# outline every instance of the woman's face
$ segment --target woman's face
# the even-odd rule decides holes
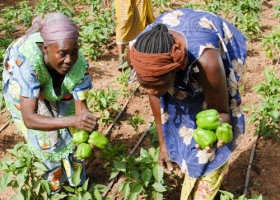
[[[149,94],[152,95],[157,96],[161,96],[165,94],[170,88],[173,84],[176,76],[176,70],[173,70],[167,74],[160,77],[159,80],[155,81],[146,81],[142,80],[139,76],[137,79],[141,86],[147,89],[148,89]]]
[[[56,70],[59,74],[64,75],[68,73],[71,68],[76,62],[78,58],[78,50],[79,48],[77,39],[63,39],[65,40],[60,40],[55,43],[47,45],[45,43],[44,47],[44,51],[46,55],[45,61],[47,65],[48,66]]]

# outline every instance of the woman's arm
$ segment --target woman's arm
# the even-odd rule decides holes
[[[159,164],[165,169],[166,167],[168,170],[172,170],[172,165],[170,161],[169,156],[165,143],[162,130],[161,114],[160,103],[160,98],[156,96],[152,95],[149,95],[149,99],[151,108],[155,119],[158,136],[160,151],[158,159]]]
[[[27,128],[32,129],[45,131],[49,131],[54,130],[70,127],[75,127],[84,130],[88,131],[92,131],[96,123],[98,118],[89,112],[86,106],[85,101],[75,101],[76,112],[76,116],[58,117],[49,117],[41,115],[37,113],[38,107],[38,98],[27,98],[20,96],[21,106],[21,111],[24,122]]]
[[[206,49],[200,58],[199,58],[197,63],[199,68],[199,73],[197,73],[197,78],[200,84],[202,85],[203,89],[204,96],[206,100],[208,109],[216,109],[219,113],[221,119],[221,123],[225,122],[230,123],[229,106],[229,101],[227,83],[226,76],[223,63],[221,57],[220,51],[216,49]]]

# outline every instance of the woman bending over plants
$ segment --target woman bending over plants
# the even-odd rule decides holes
[[[52,193],[59,191],[61,187],[61,183],[68,180],[71,186],[73,184],[71,178],[75,170],[80,167],[82,169],[80,185],[86,180],[84,163],[74,157],[75,144],[72,140],[72,136],[74,129],[78,129],[88,131],[92,131],[97,123],[97,117],[90,113],[86,104],[87,91],[92,87],[91,77],[88,73],[88,64],[83,56],[79,51],[78,40],[79,35],[77,26],[67,17],[60,13],[50,13],[43,18],[37,17],[33,20],[32,25],[23,37],[19,38],[10,45],[6,51],[4,58],[4,69],[3,73],[4,93],[5,102],[19,131],[23,134],[32,153],[41,160],[48,170],[44,177],[50,184]]]
[[[130,52],[131,63],[137,75],[137,80],[143,87],[148,89],[150,103],[156,123],[160,147],[160,154],[157,161],[163,166],[172,169],[172,162],[176,162],[185,174],[185,179],[182,187],[181,200],[191,199],[208,200],[214,199],[219,188],[226,170],[229,157],[236,146],[236,138],[244,133],[244,117],[241,111],[241,99],[239,87],[243,79],[243,75],[247,53],[245,37],[233,26],[217,15],[206,12],[189,9],[180,9],[165,13],[160,16],[137,37],[135,43],[131,45]],[[233,141],[231,137],[233,132]]]

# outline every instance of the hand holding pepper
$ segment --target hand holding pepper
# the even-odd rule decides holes
[[[84,130],[90,132],[94,129],[100,116],[92,114],[93,113],[88,112],[75,116],[77,117],[76,122],[75,128],[76,126],[79,129]]]
[[[199,127],[198,126],[196,130],[195,128],[193,135],[193,138],[197,144],[196,147],[196,148],[210,150],[210,148],[217,140],[217,138],[213,131],[209,130],[206,130]]]
[[[198,127],[197,128],[194,132],[193,137],[197,144],[196,143],[196,148],[201,149],[205,149],[208,151],[212,151],[213,148],[220,148],[224,146],[224,144],[226,144],[232,141],[233,137],[233,133],[231,127],[228,123],[224,123],[220,126],[220,121],[219,114],[216,110],[212,109],[208,109],[210,110],[206,110],[199,112],[196,116],[196,123]]]
[[[216,134],[218,141],[218,142],[217,146],[219,147],[232,141],[233,139],[233,134],[231,125],[227,123],[224,123],[216,129]]]

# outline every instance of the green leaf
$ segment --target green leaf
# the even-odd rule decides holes
[[[140,194],[143,189],[143,186],[141,184],[137,183],[133,186],[133,187],[131,191],[131,193],[134,193],[136,195]]]
[[[165,192],[166,190],[164,186],[160,183],[158,182],[156,182],[152,185],[155,190],[155,191],[160,192]]]
[[[25,200],[25,198],[23,194],[20,193],[15,195],[9,200]]]
[[[145,157],[149,157],[149,155],[147,151],[145,149],[141,148],[140,151],[140,156],[144,158]]]
[[[279,112],[276,110],[272,110],[274,111],[270,111],[270,115],[275,119],[277,119],[279,116]]]
[[[163,194],[162,194],[158,192],[153,191],[152,193],[153,197],[153,200],[162,200],[163,198]]]
[[[242,108],[244,112],[250,111],[252,109],[248,106],[243,106]]]
[[[127,182],[121,182],[118,187],[117,189],[117,193],[119,193],[123,190],[124,184]]]
[[[123,187],[122,191],[124,196],[124,200],[126,200],[127,199],[129,195],[131,190],[130,187],[130,183],[128,182],[126,182]]]
[[[25,181],[25,174],[18,174],[16,178],[16,179],[18,183],[18,185],[20,188],[24,185]]]
[[[17,159],[14,164],[16,168],[20,168],[26,165],[26,163],[24,159]]]
[[[6,172],[2,178],[1,176],[0,183],[0,189],[5,190],[6,190],[7,187],[11,181],[13,176],[13,173],[11,172]]]
[[[68,196],[65,194],[55,193],[57,194],[52,195],[50,199],[51,200],[58,200],[63,199]]]
[[[31,181],[33,189],[36,195],[38,195],[41,187],[40,181],[37,177],[33,176],[35,177],[32,177]]]
[[[48,170],[45,166],[44,164],[38,162],[34,162],[33,164],[36,168],[41,170],[45,172],[49,171]]]
[[[114,169],[115,168],[120,171],[125,172],[126,170],[126,163],[113,160],[115,161],[113,161],[114,165]]]
[[[144,183],[146,187],[149,183],[151,179],[152,175],[152,171],[150,169],[146,169],[146,171],[145,169],[141,176],[143,183],[144,181]]]
[[[63,186],[64,189],[69,192],[74,193],[75,192],[75,188],[74,188],[70,186]]]
[[[81,181],[81,179],[80,175],[81,177],[82,167],[78,167],[75,171],[72,176],[72,180],[73,184],[77,186],[78,185],[79,185]]]
[[[149,154],[153,159],[155,156],[155,154],[156,152],[154,148],[149,148],[148,152],[149,150]]]
[[[11,183],[11,185],[12,189],[17,193],[15,194],[20,194],[21,193],[21,189],[23,188],[19,187],[18,182],[16,180],[12,180]]]
[[[83,200],[92,200],[93,199],[90,193],[89,192],[85,192],[82,197],[83,197]]]
[[[24,197],[24,199],[30,199],[31,195],[31,189],[33,188],[28,188],[30,189],[23,190],[21,191]]]
[[[38,168],[35,168],[33,171],[36,176],[40,176],[44,174],[45,174],[46,171],[43,170]]]
[[[94,195],[95,199],[99,200],[100,198],[101,200],[101,195],[97,187],[95,187],[94,191]]]
[[[82,188],[84,191],[87,191],[88,187],[88,183],[89,179],[88,179],[83,183]]]
[[[105,119],[108,119],[110,116],[110,112],[108,110],[104,110],[103,113],[105,117]]]
[[[231,193],[226,191],[220,190],[218,191],[225,195],[229,198],[233,199],[234,197],[235,196]]]
[[[18,154],[17,150],[13,149],[7,149],[7,153],[8,152],[14,156],[17,157],[18,155]]]
[[[110,180],[116,177],[119,173],[120,172],[116,169],[113,169],[110,175],[109,181]]]
[[[40,180],[41,186],[42,188],[46,193],[48,196],[50,193],[50,188],[49,184],[47,180]]]
[[[70,196],[69,195],[68,200],[79,200],[78,197],[74,196]]]
[[[140,175],[138,171],[136,170],[130,170],[130,173],[133,179],[138,180],[139,180]]]
[[[159,164],[155,164],[155,165],[152,170],[153,174],[153,175],[155,178],[157,182],[161,182],[162,178],[163,180],[163,175],[164,173],[162,169]]]

